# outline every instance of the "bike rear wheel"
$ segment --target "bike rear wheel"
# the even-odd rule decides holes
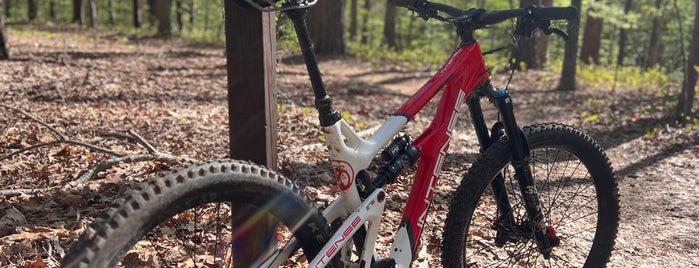
[[[443,262],[446,267],[502,267],[506,266],[531,267],[603,267],[609,260],[617,232],[619,213],[618,188],[609,161],[598,144],[584,133],[572,127],[559,124],[542,124],[523,128],[531,149],[531,165],[543,212],[549,225],[554,229],[560,241],[560,245],[554,247],[550,259],[544,259],[537,247],[525,210],[522,195],[511,164],[512,159],[508,143],[505,139],[493,145],[476,161],[462,181],[450,206],[443,236]],[[491,182],[498,174],[502,174],[515,221],[507,232],[501,231],[500,235],[507,237],[506,242],[496,241],[498,233],[496,219],[500,217],[492,191]]]
[[[276,262],[286,266],[303,266],[317,254],[329,237],[329,228],[325,220],[311,201],[293,183],[277,174],[257,165],[235,161],[195,165],[145,183],[141,188],[131,192],[121,201],[93,223],[86,233],[81,236],[63,262],[64,267],[183,267],[221,267],[258,266],[261,262],[273,260],[274,252],[286,245],[298,242],[289,258]],[[248,256],[253,253],[261,254],[257,256]]]

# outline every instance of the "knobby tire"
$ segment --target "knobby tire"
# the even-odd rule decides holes
[[[304,256],[297,257],[299,262],[305,262],[315,256],[329,237],[329,226],[313,203],[300,189],[287,179],[262,167],[253,164],[231,160],[196,165],[176,171],[143,184],[140,188],[133,191],[93,223],[63,260],[63,267],[81,267],[148,266],[173,267],[185,262],[193,263],[195,267],[232,266],[231,253],[236,245],[232,245],[233,237],[243,241],[238,235],[250,235],[244,230],[238,233],[217,228],[231,228],[234,217],[242,217],[241,228],[261,228],[257,220],[264,218],[274,223],[272,230],[276,232],[256,239],[261,240],[270,239],[277,243],[284,235],[278,230],[286,230],[286,236],[293,236],[298,240]],[[215,232],[200,237],[195,235],[203,232],[206,226],[217,226]],[[189,250],[193,252],[177,253],[183,255],[168,263],[172,251]],[[215,223],[196,223],[217,215]],[[132,254],[142,254],[143,251],[152,252],[149,261],[145,257]],[[255,241],[246,241],[237,246],[251,247]],[[128,252],[135,246],[144,250],[136,253]],[[181,242],[183,246],[172,244]],[[240,212],[233,216],[233,211]]]
[[[502,171],[515,219],[525,231],[528,225],[521,194],[511,164],[512,159],[508,142],[504,139],[492,145],[472,166],[460,184],[450,205],[443,235],[443,245],[442,260],[445,267],[583,267],[604,267],[609,260],[617,232],[619,217],[619,198],[617,185],[610,162],[597,142],[579,130],[562,124],[538,124],[523,129],[531,149],[531,165],[543,212],[561,240],[561,245],[553,248],[551,259],[545,260],[536,247],[536,242],[529,231],[515,232],[505,244],[496,245],[494,241],[496,236],[494,225],[498,214],[490,183]]]

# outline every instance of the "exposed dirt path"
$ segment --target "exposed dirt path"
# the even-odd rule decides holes
[[[36,32],[10,36],[15,61],[0,62],[0,103],[26,110],[67,134],[124,152],[140,152],[143,148],[113,139],[100,139],[98,131],[121,132],[133,129],[162,151],[199,160],[226,158],[228,139],[224,59],[222,49],[193,46],[178,42],[52,29],[53,33]],[[699,174],[699,132],[667,126],[663,110],[665,98],[654,88],[623,88],[614,90],[586,87],[570,94],[552,91],[556,79],[545,73],[528,72],[516,75],[511,86],[520,124],[557,121],[578,126],[600,141],[605,148],[615,168],[621,193],[622,214],[616,248],[610,267],[699,267],[699,208],[699,183],[695,180]],[[25,266],[40,259],[53,267],[87,223],[112,201],[144,178],[170,167],[146,163],[120,166],[103,173],[83,190],[67,193],[51,192],[38,196],[0,197],[0,208],[13,207],[26,218],[23,223],[0,232],[0,266]],[[318,186],[333,181],[324,151],[316,145],[320,135],[304,68],[298,57],[286,56],[279,63],[280,139],[280,169],[313,196],[327,197],[332,188]],[[409,70],[394,66],[377,66],[346,58],[331,58],[321,60],[321,69],[338,109],[345,112],[354,127],[370,130],[402,103],[429,76],[429,72]],[[0,162],[0,189],[60,186],[103,157],[78,148],[69,150],[67,155],[59,154],[62,148],[50,148]],[[443,213],[452,192],[478,153],[477,143],[466,116],[460,119],[429,221],[417,266],[438,265]],[[0,156],[19,146],[27,146],[51,138],[45,129],[3,109],[0,120]],[[404,181],[391,188],[391,200],[404,202],[409,181]],[[417,134],[431,119],[421,115],[405,131]],[[396,226],[400,216],[401,206],[390,204],[386,220]],[[380,241],[390,245],[394,229],[383,229]],[[597,121],[581,116],[583,112],[599,114]],[[505,78],[495,76],[496,85]]]

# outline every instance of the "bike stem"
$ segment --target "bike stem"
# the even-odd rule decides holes
[[[324,86],[309,32],[306,24],[305,15],[308,9],[304,8],[284,11],[291,20],[294,26],[307,70],[310,78],[315,98],[315,105],[319,113],[320,126],[325,127],[333,125],[342,118],[339,112],[333,109],[332,104],[332,100],[328,95]]]

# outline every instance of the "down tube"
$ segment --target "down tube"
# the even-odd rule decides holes
[[[460,108],[473,88],[489,78],[479,50],[475,50],[478,52],[477,57],[468,57],[475,60],[468,63],[452,77],[446,86],[432,123],[429,127],[414,143],[421,150],[418,167],[403,217],[401,227],[408,228],[407,232],[410,236],[413,258],[417,249],[419,240],[425,224],[429,207],[432,200],[440,171],[449,146],[449,142],[459,114]]]

